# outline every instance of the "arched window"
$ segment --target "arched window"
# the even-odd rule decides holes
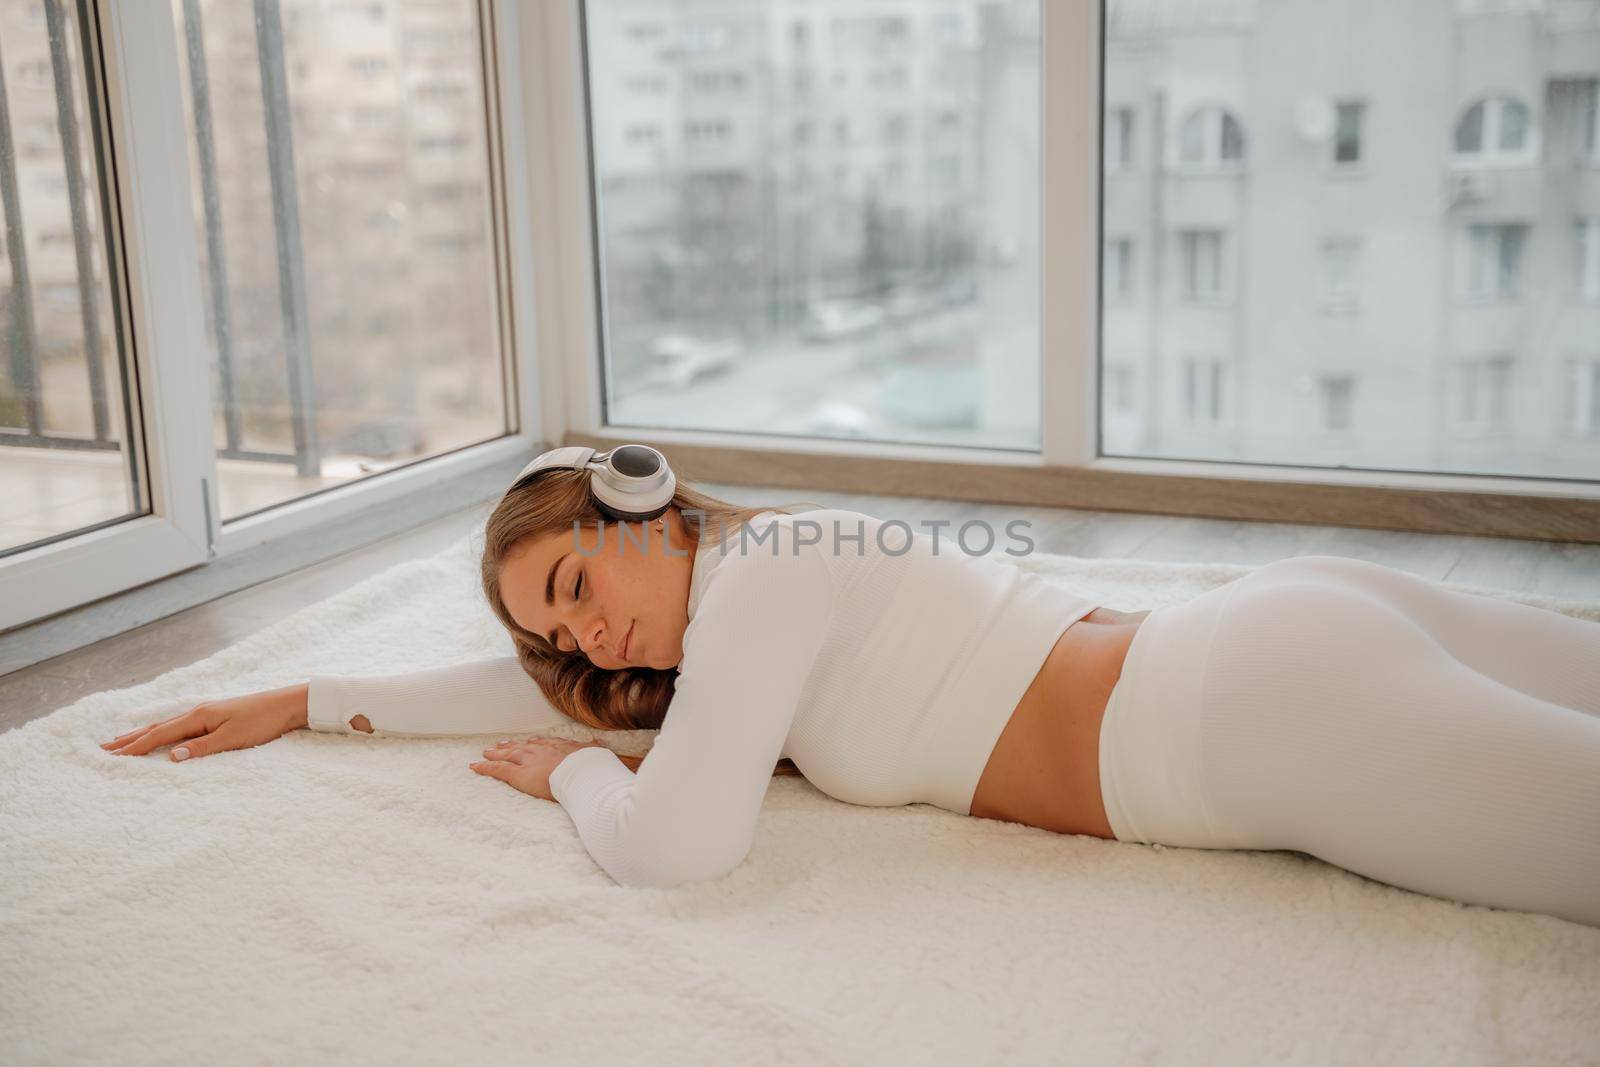
[[[1182,163],[1191,166],[1214,167],[1241,164],[1245,156],[1244,138],[1241,125],[1231,112],[1215,106],[1209,106],[1192,111],[1180,128],[1179,156]]]
[[[1519,101],[1507,96],[1495,96],[1476,101],[1464,112],[1455,129],[1454,148],[1458,156],[1488,159],[1507,157],[1524,157],[1532,151],[1533,133],[1529,109]]]

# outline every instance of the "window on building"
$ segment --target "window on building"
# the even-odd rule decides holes
[[[1325,240],[1322,245],[1323,279],[1322,304],[1325,311],[1344,312],[1355,310],[1359,306],[1362,241],[1357,237],[1338,237]]]
[[[1223,233],[1219,230],[1180,230],[1180,243],[1182,259],[1183,294],[1187,301],[1209,301],[1223,299],[1226,295],[1223,248]]]
[[[1564,389],[1565,409],[1564,423],[1570,432],[1581,436],[1600,436],[1600,356],[1586,359],[1569,359],[1566,364],[1567,376]]]
[[[1350,374],[1323,374],[1318,380],[1322,427],[1331,431],[1345,431],[1351,429],[1355,376]]]
[[[1600,302],[1600,216],[1579,219],[1575,226],[1576,261],[1575,280],[1579,298],[1587,302]]]
[[[1501,429],[1508,427],[1510,420],[1510,400],[1513,372],[1513,359],[1504,355],[1463,359],[1459,366],[1457,415],[1459,423],[1466,428]]]
[[[1129,237],[1113,237],[1107,239],[1103,267],[1104,299],[1109,300],[1127,300],[1133,293],[1133,240]]]
[[[1363,163],[1363,129],[1366,106],[1363,102],[1346,101],[1337,103],[1333,144],[1333,164],[1339,167],[1352,167]]]
[[[1237,165],[1243,161],[1245,152],[1242,128],[1233,114],[1221,108],[1212,106],[1199,109],[1190,114],[1180,129],[1180,160],[1184,165],[1212,168]]]
[[[1520,161],[1529,156],[1534,148],[1530,112],[1526,105],[1510,97],[1496,96],[1475,102],[1467,108],[1458,122],[1453,139],[1457,158],[1486,161]]]
[[[1519,296],[1521,267],[1528,226],[1521,223],[1474,223],[1467,227],[1468,253],[1466,297],[1473,300],[1510,300]]]
[[[709,145],[726,143],[731,138],[732,130],[731,121],[724,119],[706,119],[702,120],[691,120],[686,123],[684,129],[686,141],[692,145]]]
[[[1224,416],[1224,360],[1218,357],[1190,356],[1183,360],[1183,408],[1186,420],[1192,424],[1220,423]]]
[[[1131,106],[1112,107],[1107,113],[1105,132],[1105,165],[1107,170],[1126,170],[1134,164],[1134,128],[1135,110]]]

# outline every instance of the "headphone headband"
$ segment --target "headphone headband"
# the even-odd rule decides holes
[[[587,446],[563,446],[545,452],[524,467],[507,490],[507,494],[527,483],[546,470],[557,469],[590,470],[590,490],[597,506],[610,517],[624,521],[649,520],[661,515],[670,505],[676,490],[676,477],[663,454],[650,446],[630,443],[616,446],[602,454]]]

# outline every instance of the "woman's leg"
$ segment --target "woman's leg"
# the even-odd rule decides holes
[[[1237,590],[1218,623],[1202,689],[1201,764],[1210,819],[1220,835],[1251,842],[1240,847],[1300,850],[1377,881],[1448,899],[1542,913],[1600,926],[1600,719],[1521,691],[1470,668],[1435,639],[1430,626],[1441,618],[1437,601],[1421,596],[1378,597],[1371,586],[1282,569]],[[1566,665],[1543,656],[1553,674]],[[1509,661],[1496,650],[1494,664]]]
[[[1576,618],[1559,612],[1490,596],[1448,589],[1420,576],[1363,560],[1332,556],[1301,556],[1266,565],[1277,572],[1326,577],[1348,587],[1373,593],[1413,619],[1450,655],[1478,673],[1543,700],[1600,716],[1600,622]]]

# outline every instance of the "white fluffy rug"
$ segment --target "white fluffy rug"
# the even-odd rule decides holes
[[[670,890],[619,888],[590,860],[563,810],[468,770],[485,739],[379,739],[298,731],[266,746],[187,762],[108,755],[99,742],[199,701],[285,685],[316,673],[393,673],[511,651],[476,589],[474,537],[433,557],[397,566],[202,661],[138,687],[96,694],[0,737],[0,1061],[7,1064],[400,1062],[717,1063],[1600,1063],[1600,930],[1550,917],[1455,904],[1376,883],[1298,853],[1201,851],[1112,842],[961,816],[932,807],[864,808],[833,801],[799,778],[773,781],[751,857],[728,879]],[[1018,562],[1125,611],[1181,602],[1253,568],[1036,556]],[[1512,598],[1600,620],[1600,605]],[[642,752],[650,734],[612,735],[619,751]]]

